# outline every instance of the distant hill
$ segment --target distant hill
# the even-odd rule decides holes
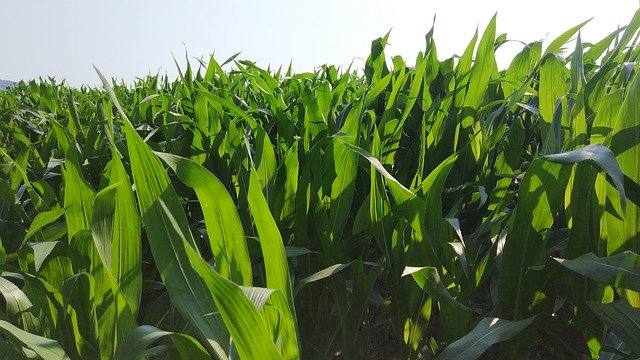
[[[4,90],[8,87],[16,84],[16,82],[5,80],[1,80],[0,78],[0,90]]]

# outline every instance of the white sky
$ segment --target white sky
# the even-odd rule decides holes
[[[494,13],[498,12],[497,33],[508,33],[508,38],[528,42],[543,39],[551,40],[562,32],[587,19],[595,17],[582,31],[583,42],[597,41],[618,27],[626,25],[640,5],[638,0],[537,0],[520,1],[514,0],[398,0],[390,1],[368,0],[274,0],[268,1],[170,0],[115,0],[107,1],[85,0],[0,0],[0,79],[17,80],[51,76],[75,86],[85,83],[97,86],[98,80],[91,64],[96,65],[105,75],[130,81],[150,73],[167,73],[172,77],[178,74],[171,53],[184,65],[185,48],[190,57],[205,57],[214,52],[220,62],[236,52],[242,52],[240,58],[257,61],[260,66],[287,66],[292,59],[295,71],[307,71],[326,63],[345,66],[352,62],[360,69],[368,55],[371,41],[392,29],[386,55],[402,55],[407,63],[413,64],[417,53],[425,48],[424,37],[437,13],[435,35],[439,56],[443,59],[462,52],[478,26],[481,32]],[[504,67],[521,46],[514,42],[497,52],[499,64]]]

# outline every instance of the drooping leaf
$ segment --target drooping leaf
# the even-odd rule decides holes
[[[6,336],[15,339],[31,349],[44,359],[69,359],[69,358],[65,351],[62,349],[57,341],[49,339],[26,332],[19,328],[3,320],[0,320],[0,331]]]
[[[508,340],[518,334],[530,325],[534,321],[534,316],[520,321],[512,321],[496,318],[483,318],[470,333],[449,345],[444,350],[436,359],[441,360],[455,359],[464,360],[471,360],[479,358],[490,346],[496,343]]]
[[[607,257],[598,257],[592,253],[588,253],[577,258],[573,259],[569,259],[553,258],[558,262],[569,269],[596,281],[640,292],[640,257],[638,254],[628,251]]]
[[[160,355],[164,348],[156,348],[157,352],[152,352],[146,351],[148,347],[158,340],[166,337],[172,340],[182,358],[189,359],[210,359],[205,349],[192,337],[185,334],[163,331],[155,327],[147,325],[143,325],[132,331],[120,345],[114,357],[115,360],[119,360],[138,359],[147,356],[156,355]]]
[[[559,154],[546,155],[545,158],[554,162],[572,164],[586,161],[590,161],[606,172],[612,179],[620,195],[620,202],[623,212],[626,206],[626,197],[624,187],[624,179],[623,174],[613,152],[601,144],[595,143],[582,148]]]
[[[155,153],[175,171],[179,179],[195,190],[202,208],[209,239],[216,263],[216,269],[224,276],[240,285],[249,286],[252,282],[251,265],[241,222],[232,199],[222,183],[212,174],[204,168],[191,160],[167,153]]]
[[[0,277],[0,295],[4,302],[4,307],[3,312],[7,319],[12,319],[24,329],[28,332],[35,333],[39,332],[41,328],[39,320],[33,312],[34,310],[32,302],[20,288],[4,277]]]
[[[402,276],[406,276],[411,275],[418,285],[436,300],[453,307],[458,311],[471,313],[471,309],[465,306],[453,298],[453,297],[444,286],[436,268],[428,266],[426,267],[417,267],[407,266],[403,271]]]
[[[632,307],[624,300],[619,300],[615,302],[607,304],[593,302],[587,302],[590,308],[596,316],[614,332],[636,355],[640,354],[640,310]]]

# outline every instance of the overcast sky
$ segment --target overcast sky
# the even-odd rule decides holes
[[[85,83],[95,85],[99,82],[91,64],[96,65],[106,76],[129,80],[156,72],[177,76],[172,54],[183,64],[186,50],[191,58],[207,58],[213,52],[220,61],[237,52],[242,52],[241,58],[256,61],[262,66],[287,66],[292,59],[295,71],[308,71],[321,64],[347,65],[353,61],[355,66],[362,67],[369,52],[371,41],[391,30],[387,55],[402,55],[409,64],[413,63],[417,53],[424,49],[424,35],[429,29],[436,13],[435,37],[440,59],[462,52],[477,27],[482,31],[494,13],[498,13],[498,33],[508,33],[508,38],[528,42],[543,39],[551,40],[565,30],[589,18],[594,18],[582,31],[583,42],[596,41],[617,28],[628,23],[639,5],[639,0],[540,0],[536,1],[494,0],[399,0],[389,1],[367,0],[334,0],[312,1],[303,0],[239,1],[197,0],[117,0],[105,1],[83,0],[0,0],[0,79],[25,80],[39,77],[53,76],[75,86]],[[522,46],[515,42],[500,49],[497,55],[501,67]]]

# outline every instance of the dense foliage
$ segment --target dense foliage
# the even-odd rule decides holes
[[[75,89],[50,81],[21,83],[0,94],[0,358],[88,359],[181,358],[190,359],[403,358],[623,358],[640,356],[640,47],[636,47],[640,11],[629,24],[594,44],[582,43],[577,25],[543,48],[541,42],[527,43],[506,70],[498,71],[494,53],[507,36],[496,36],[495,17],[481,35],[476,34],[460,57],[439,61],[431,30],[426,36],[426,49],[410,68],[400,56],[388,62],[384,52],[387,36],[374,41],[363,73],[323,66],[313,73],[267,70],[233,57],[220,65],[213,58],[194,69],[189,64],[174,83],[158,76],[138,80],[133,86],[104,82],[105,90],[84,87]]]

